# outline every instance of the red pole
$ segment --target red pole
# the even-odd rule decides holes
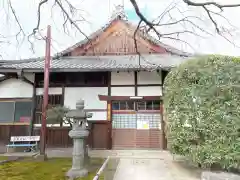
[[[45,156],[45,152],[46,138],[46,114],[48,103],[48,99],[49,81],[49,71],[51,58],[50,54],[51,38],[51,28],[49,25],[47,29],[46,47],[45,59],[44,76],[44,94],[43,98],[42,113],[42,118],[41,135],[40,153],[40,154]]]

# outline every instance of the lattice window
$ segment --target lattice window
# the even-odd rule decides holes
[[[113,114],[112,121],[113,119],[112,126],[114,128],[136,128],[137,125],[136,120],[136,114]]]
[[[49,105],[53,106],[60,105],[62,104],[63,100],[63,95],[49,95],[48,97],[48,101]],[[36,106],[37,110],[41,110],[42,109],[43,99],[43,95],[37,95],[36,98]]]
[[[137,106],[136,105],[137,109],[138,110],[160,110],[160,101],[156,100],[154,101],[142,101],[136,102]]]
[[[36,98],[36,107],[35,122],[36,124],[40,124],[41,123],[42,115],[42,111],[43,99],[43,95],[37,95]],[[48,102],[49,106],[53,106],[62,105],[63,101],[63,95],[49,95],[48,98]]]
[[[114,101],[112,104],[112,109],[115,110],[134,110],[134,102],[132,101]]]
[[[161,126],[161,118],[160,114],[151,114],[151,117],[149,117],[149,125],[150,129],[159,129]]]

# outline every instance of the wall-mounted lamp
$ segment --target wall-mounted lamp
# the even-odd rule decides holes
[[[134,96],[130,97],[130,99],[143,99],[143,97],[141,96]]]

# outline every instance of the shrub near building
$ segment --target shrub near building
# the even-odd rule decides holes
[[[217,166],[224,169],[240,169],[240,58],[220,56],[203,56],[196,59],[190,60],[170,72],[166,78],[165,84],[164,104],[167,121],[167,135],[169,148],[172,153],[182,155],[187,157],[195,163],[204,167],[210,167]]]

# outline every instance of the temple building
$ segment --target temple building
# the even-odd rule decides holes
[[[111,121],[111,128],[108,130],[112,145],[112,148],[118,149],[141,148],[163,148],[164,134],[164,125],[162,109],[162,105],[163,87],[164,79],[171,68],[176,66],[188,59],[190,55],[168,45],[162,43],[142,31],[137,31],[136,38],[137,47],[138,52],[136,52],[135,41],[133,37],[136,27],[121,15],[116,15],[107,25],[95,32],[86,39],[72,46],[52,57],[51,63],[49,89],[49,103],[53,105],[62,105],[71,108],[75,108],[76,101],[80,99],[85,100],[85,110],[93,113],[93,117],[88,120]],[[17,61],[4,61],[0,62],[0,73],[4,75],[0,79],[0,125],[8,124],[40,126],[41,120],[41,109],[43,96],[44,68],[44,59],[39,58]]]

